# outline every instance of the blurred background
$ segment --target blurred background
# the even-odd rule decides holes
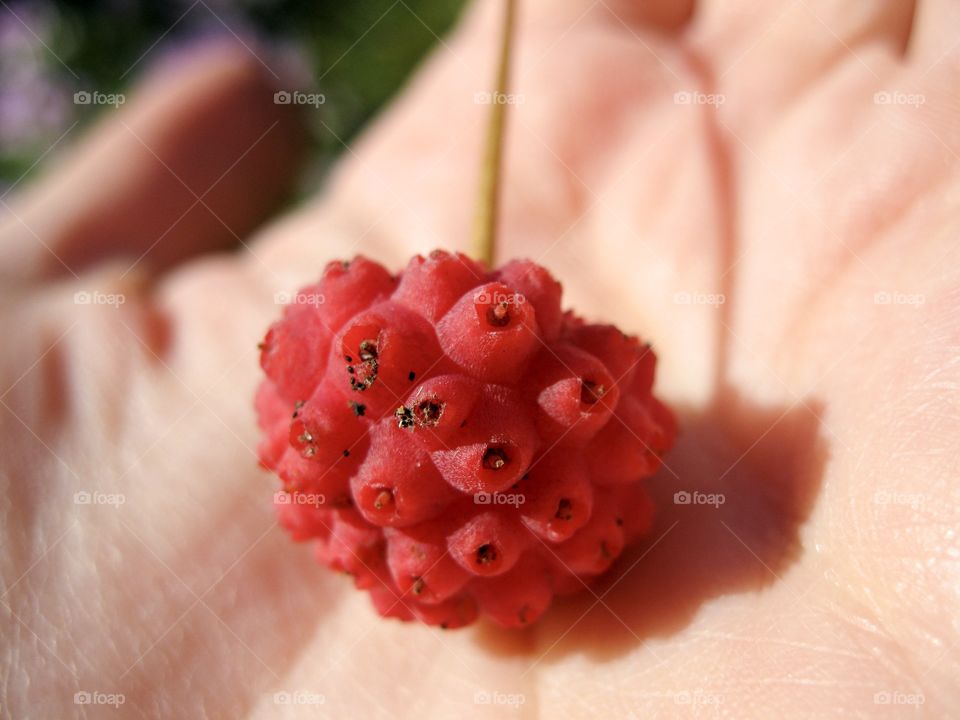
[[[44,155],[55,150],[61,139],[66,143],[98,114],[114,106],[100,102],[85,102],[83,92],[124,93],[149,66],[209,37],[240,37],[255,50],[258,42],[280,52],[291,66],[301,68],[313,86],[302,88],[324,99],[321,113],[311,113],[312,150],[308,185],[343,148],[330,131],[348,142],[371,116],[399,89],[413,68],[455,21],[466,0],[103,0],[99,1],[5,0],[0,5],[0,193],[31,172]]]

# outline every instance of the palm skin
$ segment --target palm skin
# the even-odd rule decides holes
[[[947,29],[960,11],[948,0],[845,10],[813,1],[789,4],[671,3],[528,3],[522,8],[514,89],[524,99],[510,110],[501,257],[527,256],[546,265],[564,284],[566,305],[651,339],[660,358],[658,390],[680,413],[682,438],[651,486],[660,508],[656,528],[593,589],[558,603],[537,626],[517,634],[482,625],[457,633],[379,619],[349,581],[324,570],[276,526],[270,505],[274,482],[256,467],[252,395],[258,381],[255,345],[277,310],[272,296],[312,280],[327,260],[363,252],[396,269],[414,252],[467,246],[484,111],[472,96],[487,85],[497,17],[493,7],[472,12],[389,111],[347,154],[319,202],[269,226],[237,253],[186,262],[184,255],[222,242],[222,227],[188,219],[187,243],[146,259],[172,268],[135,282],[126,268],[162,233],[118,239],[100,255],[127,258],[71,277],[37,242],[82,261],[95,241],[78,230],[94,189],[62,168],[10,209],[2,232],[8,282],[1,321],[8,339],[2,360],[2,588],[3,713],[11,717],[111,716],[113,708],[74,705],[77,690],[125,694],[124,717],[685,717],[898,717],[908,712],[940,718],[958,701],[957,562],[957,277],[954,244],[958,223],[957,51]],[[260,158],[235,168],[234,194],[213,209],[232,228],[251,224],[267,170],[296,155],[293,123],[265,98],[262,128],[281,123]],[[267,91],[246,51],[224,50],[214,56],[226,75],[209,80],[239,95]],[[118,215],[148,212],[171,181],[154,193],[116,198]],[[77,290],[125,293],[122,307],[74,304]],[[123,493],[123,506],[75,504],[77,491]],[[170,132],[155,134],[123,115],[149,146],[190,124],[170,110]],[[724,495],[721,506],[674,504],[677,491]],[[323,704],[276,705],[274,692],[322,694]],[[883,90],[924,95],[924,105],[874,103]],[[720,105],[677,102],[677,92],[721,96]],[[58,212],[73,218],[34,234],[23,230]],[[200,121],[193,138],[222,139]],[[168,156],[163,149],[140,160],[144,168]]]

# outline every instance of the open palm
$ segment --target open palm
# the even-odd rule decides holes
[[[123,696],[123,717],[873,717],[919,711],[940,718],[958,701],[958,400],[960,112],[956,92],[960,6],[951,0],[866,4],[820,2],[545,2],[523,5],[510,110],[500,257],[527,256],[545,265],[564,283],[566,304],[652,341],[661,360],[657,388],[681,415],[681,439],[650,486],[659,506],[656,527],[595,588],[557,604],[533,629],[509,633],[484,624],[454,632],[380,619],[347,579],[321,569],[276,526],[271,507],[274,480],[256,467],[252,398],[258,379],[256,342],[278,310],[274,297],[315,279],[327,260],[363,253],[397,270],[412,253],[467,246],[498,14],[494,3],[470,13],[386,114],[350,149],[320,199],[249,239],[244,236],[289,185],[299,147],[296,122],[246,49],[218,47],[155,80],[33,188],[0,207],[5,282],[1,365],[3,714],[10,717],[111,716],[110,694]],[[241,251],[191,260],[186,257],[240,236]]]

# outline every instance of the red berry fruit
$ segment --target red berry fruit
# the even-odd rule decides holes
[[[254,402],[263,436],[259,449],[261,463],[282,480],[274,501],[282,524],[296,541],[314,541],[319,561],[352,576],[357,587],[368,591],[379,614],[451,628],[468,625],[481,615],[510,628],[534,623],[557,595],[576,591],[609,568],[624,547],[647,533],[654,509],[642,484],[658,467],[677,434],[672,412],[651,394],[656,360],[650,347],[608,325],[589,324],[561,308],[561,285],[543,268],[529,261],[514,261],[492,273],[463,255],[437,251],[424,258],[417,255],[397,278],[366,258],[328,265],[320,281],[300,292],[262,342],[261,365],[266,375]]]

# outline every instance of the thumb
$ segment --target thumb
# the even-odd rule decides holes
[[[46,169],[41,179],[17,198],[0,198],[0,266],[8,277],[32,279],[78,273],[85,267],[110,257],[123,257],[130,267],[163,269],[190,255],[235,244],[255,226],[288,194],[296,178],[306,135],[293,107],[274,103],[275,77],[248,48],[235,43],[212,42],[154,70],[132,93],[128,101],[112,110],[63,156]]]

